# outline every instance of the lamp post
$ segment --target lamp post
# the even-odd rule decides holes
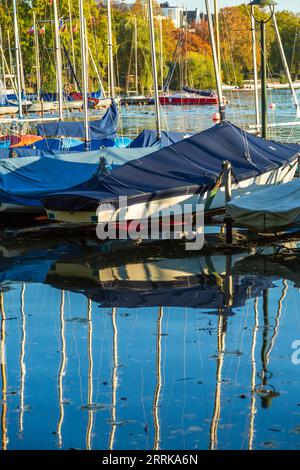
[[[261,46],[261,119],[262,127],[261,136],[265,139],[267,136],[267,103],[266,80],[266,51],[265,30],[265,26],[272,18],[274,13],[274,9],[277,4],[274,0],[254,0],[249,3],[251,7],[251,14],[256,22],[260,24]],[[255,16],[254,10],[255,6],[259,7],[262,11],[266,9],[269,11],[269,15],[267,19],[262,18],[260,19]]]

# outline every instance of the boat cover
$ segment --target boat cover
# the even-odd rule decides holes
[[[154,152],[159,147],[149,147],[151,148],[133,149],[128,149],[108,148],[96,151],[73,153],[65,155],[37,157],[1,159],[0,164],[0,204],[5,203],[35,206],[42,206],[40,199],[43,196],[52,192],[61,191],[65,189],[70,188],[89,179],[96,173],[99,166],[100,159],[103,158],[107,171],[117,167],[132,159]]]
[[[41,136],[58,136],[79,137],[84,138],[85,136],[84,121],[74,121],[70,122],[64,121],[54,121],[50,122],[37,124],[37,133]],[[107,110],[102,118],[98,120],[90,121],[89,125],[90,131],[90,138],[93,139],[114,138],[116,135],[118,120],[118,111],[115,102],[112,102],[111,106]]]
[[[291,182],[285,184],[263,188],[254,193],[235,198],[228,204],[226,209],[228,213],[234,220],[237,225],[244,227],[256,232],[272,232],[293,226],[300,226],[300,178]]]
[[[120,195],[126,195],[129,204],[185,194],[195,194],[204,192],[213,187],[222,170],[222,164],[225,159],[231,162],[234,175],[238,182],[278,168],[295,161],[296,155],[300,148],[298,144],[284,144],[260,138],[247,133],[229,122],[224,122],[209,129],[157,151],[145,157],[129,162],[107,175],[93,178],[87,182],[63,193],[53,195],[44,201],[47,209],[64,211],[95,211],[100,201],[117,202]]]
[[[156,131],[152,130],[143,130],[128,146],[132,148],[135,147],[146,147],[154,145],[157,141],[157,135]],[[166,131],[162,131],[160,141],[162,147],[168,146],[181,140],[184,138],[189,137],[191,134],[180,132]]]
[[[201,90],[193,88],[187,86],[183,86],[182,88],[185,92],[197,94],[201,96],[206,96],[210,97],[211,96],[215,96],[215,92],[212,90]]]

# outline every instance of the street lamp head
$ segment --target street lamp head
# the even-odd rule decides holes
[[[251,8],[251,13],[255,20],[260,23],[261,22],[267,22],[272,18],[274,11],[275,7],[278,3],[273,0],[253,0],[248,4]],[[269,12],[270,14],[268,18],[266,19],[261,19],[263,18],[258,19],[255,17],[254,8],[254,7],[258,7],[260,11],[266,14]]]
[[[277,5],[277,4],[278,3],[273,0],[252,0],[249,4],[249,6],[257,6],[261,8],[269,7],[273,7]]]

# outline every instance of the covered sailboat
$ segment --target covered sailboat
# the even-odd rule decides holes
[[[135,149],[126,149],[110,148],[82,153],[73,153],[66,155],[35,157],[2,159],[0,162],[0,212],[34,212],[43,210],[43,206],[41,202],[41,198],[50,193],[65,190],[86,181],[98,172],[105,171],[115,168],[133,159],[149,154],[159,148],[159,143],[157,146]]]
[[[196,203],[204,205],[206,211],[223,208],[225,204],[225,192],[223,184],[219,184],[224,160],[231,162],[235,182],[232,188],[233,196],[255,191],[265,185],[272,185],[290,181],[295,173],[300,146],[296,144],[284,144],[259,138],[248,133],[228,122],[225,121],[209,129],[160,150],[152,154],[128,163],[106,175],[92,178],[84,184],[64,192],[50,195],[43,200],[50,219],[83,222],[104,222],[116,220],[134,220],[162,216],[179,207],[182,214],[182,204],[189,204],[189,210],[194,212]],[[101,212],[95,217],[99,203],[111,203],[115,209]],[[120,211],[119,196],[127,196],[127,206]]]
[[[59,136],[85,138],[85,129],[83,121],[75,121],[71,122],[63,121],[55,121],[53,122],[41,123],[37,124],[37,132],[39,136],[55,137]],[[97,139],[112,138],[116,137],[118,118],[118,112],[116,104],[113,101],[110,107],[101,119],[92,121],[89,122],[89,134],[91,139]]]
[[[235,198],[229,203],[226,208],[227,212],[233,219],[238,226],[244,227],[259,233],[282,231],[292,227],[296,227],[300,228],[300,178],[285,185],[274,187],[264,188],[255,194],[251,194]]]

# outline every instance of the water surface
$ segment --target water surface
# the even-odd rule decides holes
[[[270,448],[291,449],[300,447],[300,423],[299,366],[292,343],[300,339],[299,306],[300,265],[297,246],[288,246],[285,253],[275,255],[272,247],[256,255],[243,252],[231,255],[185,252],[181,243],[166,242],[130,247],[107,245],[87,247],[87,242],[53,240],[28,244],[2,244],[0,265],[1,287],[1,351],[5,351],[5,360],[1,367],[1,427],[2,449],[266,449]]]

